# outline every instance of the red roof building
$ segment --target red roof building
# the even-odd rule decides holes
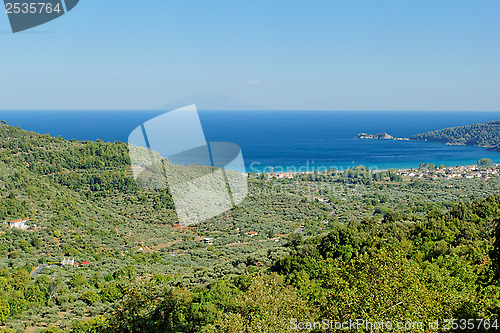
[[[11,229],[13,228],[22,229],[26,229],[27,227],[25,223],[28,222],[29,222],[29,218],[25,218],[23,219],[18,219],[11,221],[8,223]]]

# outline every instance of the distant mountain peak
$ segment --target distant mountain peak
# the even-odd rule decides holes
[[[223,94],[215,94],[195,93],[181,99],[160,107],[159,110],[171,110],[183,107],[188,105],[195,104],[198,110],[268,110],[264,107],[245,103],[229,95]]]

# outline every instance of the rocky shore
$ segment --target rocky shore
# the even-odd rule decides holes
[[[397,138],[390,135],[388,133],[382,132],[383,133],[373,134],[361,133],[356,136],[356,138],[361,139],[366,139],[385,140],[410,140],[407,138]]]

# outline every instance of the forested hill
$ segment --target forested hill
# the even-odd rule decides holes
[[[495,167],[481,167],[476,177],[447,178],[452,171],[445,168],[437,179],[400,176],[393,170],[373,172],[362,166],[339,172],[335,170],[298,175],[284,179],[253,173],[248,174],[249,196],[233,210],[189,227],[179,227],[169,191],[140,188],[130,176],[128,146],[120,141],[113,143],[65,140],[0,124],[0,222],[29,218],[26,228],[17,228],[5,223],[0,224],[0,333],[36,332],[45,333],[102,333],[211,332],[234,333],[258,332],[339,331],[338,326],[314,326],[310,323],[378,322],[403,323],[407,332],[423,332],[430,322],[439,322],[441,331],[458,324],[449,319],[465,320],[471,332],[498,331],[500,304],[500,180]],[[396,331],[387,326],[372,330],[369,326],[357,326],[356,331]]]
[[[472,145],[482,147],[486,147],[492,150],[500,151],[500,119],[483,124],[476,124],[443,129],[416,135],[411,138],[413,140],[423,140],[443,142],[453,144],[457,144]]]

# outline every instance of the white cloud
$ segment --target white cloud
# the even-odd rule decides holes
[[[256,80],[252,80],[247,82],[249,83],[247,84],[252,85],[256,85],[264,83],[262,82],[264,81]]]

